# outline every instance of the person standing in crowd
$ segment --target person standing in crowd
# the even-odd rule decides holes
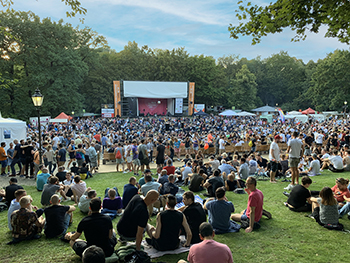
[[[288,142],[288,147],[286,151],[289,155],[289,166],[291,170],[291,179],[292,181],[290,185],[285,188],[286,190],[290,190],[297,184],[299,184],[299,171],[298,166],[300,161],[303,157],[304,149],[303,142],[298,139],[298,135],[297,131],[292,133],[292,137]]]
[[[271,163],[270,182],[275,183],[276,181],[275,176],[278,169],[278,165],[280,160],[280,150],[278,144],[278,143],[281,139],[282,138],[278,135],[276,135],[275,134],[274,139],[270,146],[269,155],[269,159]]]

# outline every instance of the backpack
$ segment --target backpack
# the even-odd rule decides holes
[[[149,256],[146,252],[142,251],[139,251],[135,250],[135,251],[131,253],[126,256],[125,255],[124,262],[127,263],[151,263],[151,260]]]
[[[251,141],[253,140],[249,141],[248,145],[249,147],[253,147],[253,141]]]
[[[143,160],[144,158],[142,149],[139,149],[139,153],[138,158],[139,160]]]
[[[122,159],[122,155],[120,151],[121,150],[117,150],[116,157],[116,159]]]
[[[80,152],[77,152],[75,157],[76,157],[77,160],[81,160],[82,158],[82,156]]]

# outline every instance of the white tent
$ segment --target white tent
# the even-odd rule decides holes
[[[21,140],[22,139],[26,139],[26,122],[19,120],[7,118],[2,118],[1,113],[0,115],[0,141],[2,142],[6,142],[7,146],[6,148],[8,147],[10,142],[11,142],[15,139]]]
[[[286,114],[290,115],[302,115],[302,113],[298,111],[291,111]]]
[[[255,114],[249,112],[243,111],[241,112],[240,112],[236,115],[239,116],[255,116]]]
[[[223,116],[238,116],[237,112],[236,112],[232,110],[226,110],[222,112],[218,115]]]

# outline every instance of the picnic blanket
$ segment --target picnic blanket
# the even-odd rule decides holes
[[[194,201],[202,204],[203,206],[203,200],[199,195],[195,195],[195,199]],[[175,209],[178,209],[184,206],[185,206],[183,202],[179,202],[181,203],[177,203],[175,207]]]
[[[179,254],[183,253],[188,252],[190,248],[188,247],[183,247],[182,244],[183,244],[187,241],[186,240],[184,235],[181,235],[180,238],[180,244],[179,248],[175,250],[163,251],[159,251],[154,248],[150,245],[144,240],[143,240],[141,244],[144,246],[144,251],[149,255],[151,259],[156,258],[169,254]]]

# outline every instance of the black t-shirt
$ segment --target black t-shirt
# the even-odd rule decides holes
[[[163,144],[159,144],[161,145],[158,145],[156,149],[157,149],[158,153],[158,154],[157,158],[160,159],[164,159],[165,146]]]
[[[68,211],[70,207],[68,206],[57,205],[53,205],[49,207],[47,207],[44,211],[46,220],[45,229],[45,233],[46,237],[51,238],[55,237],[63,233],[64,227],[64,220],[66,212]]]
[[[227,185],[229,189],[227,190],[229,191],[233,191],[238,188],[237,181],[238,180],[229,181],[231,180],[226,180]]]
[[[266,168],[267,166],[267,159],[263,158],[261,158],[261,161],[257,160],[258,165],[261,167]]]
[[[307,202],[307,198],[311,197],[310,191],[306,188],[304,186],[297,184],[292,190],[289,197],[287,202],[295,208],[297,209],[298,208],[305,206],[306,202]]]
[[[199,235],[199,227],[201,223],[206,222],[206,214],[201,204],[199,203],[194,202],[186,208],[184,209],[183,213],[185,216],[190,227],[192,233],[192,237],[191,244],[193,244],[201,242]]]
[[[138,227],[146,228],[149,216],[148,212],[147,207],[144,201],[139,195],[135,195],[130,201],[125,209],[123,214],[117,225],[117,232],[126,237],[132,237],[132,238],[136,237]]]
[[[66,180],[66,172],[62,171],[64,172],[60,172],[56,173],[56,177],[58,177],[59,181],[62,182],[65,180]]]
[[[219,176],[215,176],[211,178],[208,181],[212,186],[213,195],[215,196],[215,192],[217,188],[224,186],[224,182],[222,178]]]
[[[14,149],[16,152],[16,156],[15,154],[14,159],[18,159],[22,157],[23,154],[22,153],[23,150],[21,148],[21,144],[17,144]]]
[[[156,243],[155,245],[156,249],[161,251],[174,250],[178,248],[179,244],[179,236],[182,225],[183,219],[183,214],[180,212],[176,210],[166,210],[162,212],[161,212],[160,216],[161,224],[162,225],[161,230],[160,236],[157,240],[156,238]]]
[[[189,190],[193,192],[198,192],[199,190],[199,188],[203,180],[204,180],[203,177],[198,174],[194,174],[191,179],[190,181]]]
[[[98,213],[94,213],[82,219],[79,224],[77,230],[78,234],[84,232],[84,233],[88,246],[95,245],[103,249],[106,257],[108,257],[112,255],[114,251],[114,248],[110,241],[109,236],[110,230],[113,229],[112,221],[110,217],[106,215]]]
[[[9,205],[14,198],[15,200],[15,195],[14,195],[17,190],[19,189],[23,189],[23,187],[19,185],[15,184],[12,184],[10,185],[5,188],[6,197],[6,201]]]
[[[24,153],[26,158],[33,158],[32,151],[34,149],[33,146],[28,146],[24,148]]]

